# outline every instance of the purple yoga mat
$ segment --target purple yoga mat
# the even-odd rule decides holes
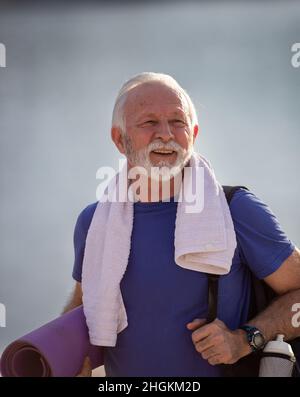
[[[20,338],[10,344],[3,352],[0,363],[1,376],[8,377],[72,377],[77,375],[80,371],[85,357],[89,356],[91,360],[93,369],[103,365],[103,348],[91,345],[89,341],[88,331],[82,306],[80,306]]]

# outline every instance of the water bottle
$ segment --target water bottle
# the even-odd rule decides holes
[[[269,341],[264,348],[262,358],[260,362],[259,377],[291,377],[296,360],[292,349],[290,344],[284,341],[284,335],[279,334],[274,341]]]

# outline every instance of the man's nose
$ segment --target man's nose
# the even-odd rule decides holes
[[[167,123],[161,123],[155,135],[155,138],[160,138],[162,141],[167,142],[174,139],[174,136],[170,127],[169,123],[165,122]]]

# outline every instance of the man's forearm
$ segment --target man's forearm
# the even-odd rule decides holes
[[[66,305],[63,310],[62,313],[63,314],[64,314],[81,305],[83,303],[79,301],[75,301],[74,299],[71,299]]]
[[[295,303],[300,303],[300,289],[298,289],[287,293],[278,297],[263,311],[246,323],[257,327],[262,332],[267,342],[268,341],[274,339],[277,334],[284,334],[287,341],[294,338],[300,336],[300,326],[293,320],[293,316],[295,316],[295,311],[291,310]]]
[[[76,283],[76,285],[72,294],[68,302],[65,306],[62,313],[63,314],[81,305],[82,303],[82,294],[81,285],[78,283]]]

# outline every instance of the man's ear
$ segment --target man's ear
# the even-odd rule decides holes
[[[111,137],[114,143],[118,149],[120,153],[125,154],[125,150],[123,138],[122,133],[120,127],[112,127],[111,132]]]
[[[194,143],[199,131],[199,126],[196,124],[193,129],[193,143]]]

